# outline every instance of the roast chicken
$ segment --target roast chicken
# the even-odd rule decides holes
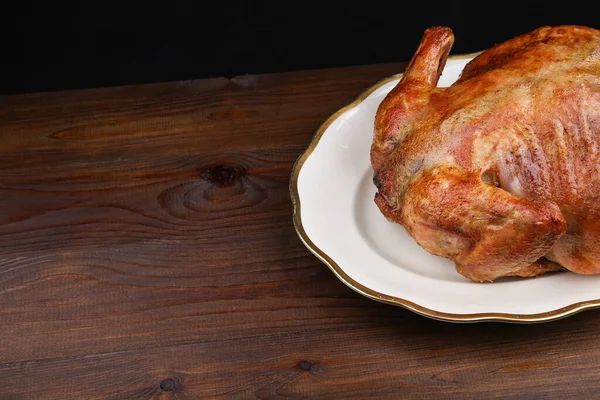
[[[458,273],[476,282],[489,282],[507,276],[532,277],[553,271],[566,271],[589,275],[600,274],[600,31],[585,26],[545,26],[498,44],[478,54],[468,62],[457,81],[447,88],[436,87],[455,39],[449,27],[431,27],[424,32],[418,47],[400,80],[379,105],[376,114],[370,154],[374,183],[378,189],[374,201],[387,219],[404,226],[417,243],[429,252],[453,260]]]

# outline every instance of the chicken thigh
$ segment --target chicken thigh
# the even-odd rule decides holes
[[[445,27],[433,27],[426,30],[416,51],[401,79],[380,104],[376,114],[370,157],[377,189],[375,202],[385,217],[404,226],[421,247],[432,253],[453,260],[458,273],[479,283],[507,276],[529,277],[564,269],[587,275],[600,274],[600,31],[582,26],[546,26],[498,44],[479,54],[467,64],[458,80],[447,88],[436,87],[454,40],[452,29]]]

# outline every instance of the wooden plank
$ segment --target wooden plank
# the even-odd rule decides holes
[[[217,337],[173,346],[162,343],[152,348],[0,365],[2,392],[16,398],[54,399],[58,398],[111,399],[139,399],[162,398],[185,399],[282,399],[286,398],[471,399],[491,398],[512,399],[553,399],[592,398],[600,389],[597,373],[599,338],[591,332],[597,331],[599,312],[593,311],[550,324],[521,326],[489,324],[463,325],[431,321],[399,309],[360,299],[349,298],[340,309],[326,305],[330,300],[309,304],[283,315],[279,311],[294,304],[280,300],[270,303],[273,308],[261,318],[254,312],[236,315],[244,319],[246,335],[235,340]],[[261,319],[288,323],[289,329],[258,333],[254,330]],[[232,321],[224,314],[217,318],[223,326]],[[322,314],[323,318],[314,318],[314,313]],[[297,297],[295,304],[305,302]]]
[[[363,91],[380,80],[401,71],[405,64],[386,64],[372,67],[358,67],[284,74],[247,75],[230,79],[218,79],[101,89],[0,97],[0,166],[19,164],[24,167],[41,159],[46,163],[94,163],[99,161],[163,157],[221,151],[283,146],[305,146],[321,123],[331,114],[352,101]]]

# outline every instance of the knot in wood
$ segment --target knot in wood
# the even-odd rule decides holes
[[[177,384],[175,380],[171,378],[166,378],[160,382],[160,389],[166,392],[171,392],[175,390],[177,386]]]
[[[298,368],[299,368],[305,371],[311,371],[313,367],[313,363],[304,359],[297,364]]]
[[[228,186],[234,183],[235,180],[245,174],[245,169],[239,166],[217,165],[207,167],[201,174],[201,177],[205,179],[209,182],[215,186],[219,187]]]

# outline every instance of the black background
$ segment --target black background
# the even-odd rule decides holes
[[[600,28],[600,19],[591,7],[595,2],[553,1],[443,2],[421,1],[348,1],[342,2],[279,2],[239,1],[130,3],[86,2],[66,5],[49,2],[21,2],[2,11],[2,81],[0,88],[3,94],[34,92],[240,75],[410,60],[425,28],[436,25],[446,25],[453,29],[456,39],[451,54],[475,52],[543,25],[578,24]]]

